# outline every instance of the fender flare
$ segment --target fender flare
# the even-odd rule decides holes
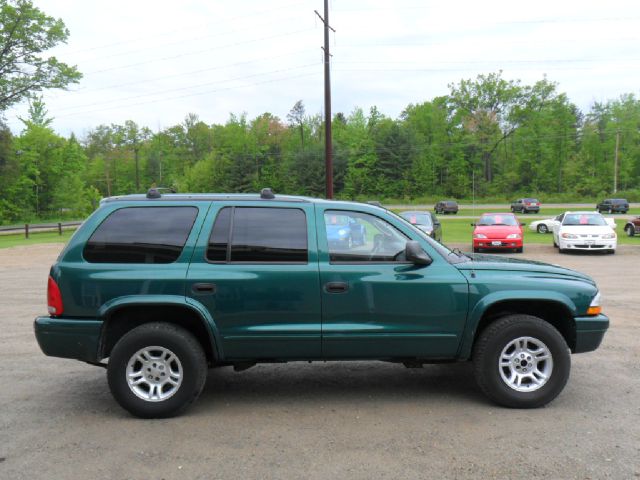
[[[220,360],[224,358],[220,333],[218,328],[213,318],[206,307],[196,300],[177,295],[132,295],[119,297],[110,300],[103,304],[98,311],[99,318],[103,320],[103,331],[101,334],[101,343],[104,336],[104,330],[108,323],[109,318],[115,313],[123,308],[135,306],[175,306],[189,309],[200,319],[209,335],[209,341],[211,345],[215,360]]]
[[[561,293],[552,291],[520,290],[510,290],[491,293],[481,298],[475,305],[469,314],[458,355],[459,359],[468,359],[470,358],[476,333],[481,320],[490,307],[503,302],[514,301],[523,301],[555,303],[564,308],[574,317],[577,313],[577,309],[573,301],[567,296]],[[535,316],[535,311],[530,313]]]

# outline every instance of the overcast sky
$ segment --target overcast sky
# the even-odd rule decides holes
[[[102,124],[121,123],[129,119],[156,131],[182,122],[188,113],[195,113],[206,123],[224,123],[231,113],[246,113],[250,119],[267,111],[283,119],[297,100],[303,100],[308,115],[323,112],[322,24],[313,11],[323,12],[323,0],[212,0],[119,0],[99,1],[77,0],[34,0],[35,4],[49,15],[62,18],[70,31],[69,43],[52,51],[60,60],[77,66],[85,77],[68,91],[48,91],[43,96],[55,130],[66,136],[73,132],[82,137],[90,129]],[[331,36],[333,112],[349,113],[358,106],[367,110],[374,105],[384,114],[396,118],[408,104],[423,102],[448,92],[447,84],[502,69],[504,78],[533,83],[546,75],[584,111],[594,102],[616,98],[623,93],[640,94],[640,0],[579,1],[523,1],[333,0],[330,5],[330,22],[337,32]],[[26,116],[26,104],[8,110],[5,118],[15,133],[23,128],[16,116]]]

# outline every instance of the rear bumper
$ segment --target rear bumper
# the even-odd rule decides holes
[[[76,359],[92,363],[99,361],[98,351],[103,321],[92,319],[63,319],[46,316],[47,317],[37,317],[34,321],[34,329],[36,338],[41,349],[45,355],[56,357]]]
[[[576,328],[576,338],[575,347],[572,353],[582,353],[592,351],[598,348],[609,326],[609,318],[601,314],[596,316],[578,317],[575,318]]]

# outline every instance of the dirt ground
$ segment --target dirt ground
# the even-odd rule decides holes
[[[588,273],[598,281],[612,325],[599,351],[573,356],[572,375],[563,393],[546,408],[534,410],[510,410],[491,405],[476,387],[469,364],[439,365],[416,369],[378,362],[291,364],[259,366],[238,374],[226,367],[211,371],[202,397],[188,412],[176,419],[146,421],[132,418],[111,399],[103,369],[68,360],[45,357],[39,350],[32,331],[32,318],[46,311],[45,289],[48,269],[62,246],[57,244],[0,249],[0,479],[294,479],[517,479],[640,479],[640,323],[638,302],[640,283],[640,246],[622,246],[616,255],[560,255],[550,246],[528,246],[522,257],[556,263]]]

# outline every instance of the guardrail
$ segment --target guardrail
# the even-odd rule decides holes
[[[25,238],[28,239],[31,231],[57,231],[59,235],[62,235],[64,229],[74,228],[79,226],[83,223],[80,221],[67,221],[69,222],[64,222],[41,224],[25,224],[22,226],[0,226],[0,235],[6,235],[20,233],[24,232]]]

